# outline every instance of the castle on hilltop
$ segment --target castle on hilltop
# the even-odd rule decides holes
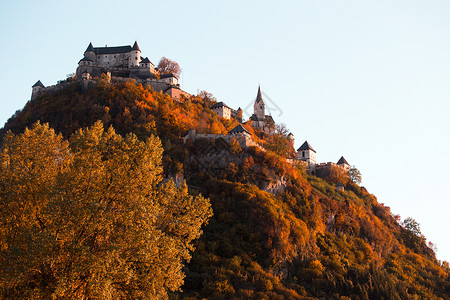
[[[79,61],[76,73],[79,78],[83,72],[88,72],[91,76],[98,77],[103,73],[110,72],[112,76],[133,78],[138,79],[156,78],[158,74],[154,64],[146,56],[145,58],[141,57],[141,51],[136,41],[133,46],[101,47],[93,47],[91,42],[84,53],[84,57]],[[177,85],[177,80],[173,83]]]
[[[235,138],[239,142],[240,146],[244,149],[251,146],[255,146],[265,151],[262,146],[253,141],[250,132],[242,125],[248,125],[269,135],[274,134],[275,122],[271,116],[265,114],[265,104],[262,97],[260,85],[258,88],[257,95],[253,105],[253,113],[247,122],[237,126],[225,135],[221,134],[198,134],[192,129],[184,138],[184,143],[189,139],[208,139],[212,140],[221,138],[228,142]],[[324,163],[316,163],[316,152],[306,140],[297,150],[297,154],[295,159],[288,159],[287,161],[292,163],[297,162],[301,162],[305,167],[309,174],[324,178],[330,174],[331,169],[335,167],[347,172],[350,170],[350,166],[343,156],[339,159],[337,163],[330,162]],[[219,102],[210,107],[220,118],[230,119],[234,118],[240,123],[242,123],[242,109],[235,110],[231,108],[223,102]],[[294,135],[290,132],[287,137],[289,143],[292,148],[294,147]]]
[[[79,81],[82,89],[87,89],[94,85],[94,81],[105,74],[109,80],[122,81],[133,79],[138,83],[147,84],[151,86],[155,91],[164,93],[169,95],[176,100],[180,100],[181,96],[188,96],[189,94],[181,90],[177,77],[173,74],[160,74],[158,70],[148,57],[143,57],[137,42],[132,45],[111,47],[94,47],[91,42],[86,49],[82,59],[78,62],[78,66],[76,70],[76,76]],[[64,87],[62,83],[52,86],[44,86],[39,79],[32,87],[32,94],[31,99],[33,100],[42,95],[54,92]]]
[[[252,115],[249,120],[253,128],[264,132],[267,134],[273,134],[275,126],[275,123],[271,115],[265,115],[265,104],[262,98],[260,86],[258,86],[257,96],[255,100],[253,105],[254,111]],[[240,122],[242,122],[242,110],[240,107],[236,110],[232,109],[223,102],[218,102],[210,108],[221,117],[228,119],[232,118],[236,119]]]
[[[83,58],[79,60],[76,72],[76,79],[83,92],[95,85],[99,78],[106,76],[107,81],[124,82],[133,79],[137,83],[151,86],[155,91],[164,93],[176,100],[181,101],[183,97],[189,97],[189,94],[181,90],[177,77],[172,74],[161,74],[149,58],[143,57],[137,41],[132,46],[102,47],[94,47],[90,42],[84,53]],[[248,121],[243,123],[241,108],[234,110],[223,102],[216,103],[210,109],[220,117],[226,119],[236,119],[240,124],[225,134],[209,134],[197,133],[192,129],[184,138],[185,144],[188,140],[203,139],[221,139],[228,143],[236,140],[243,149],[250,147],[257,147],[263,151],[267,151],[254,140],[247,126],[251,126],[258,131],[258,135],[273,135],[275,131],[275,122],[271,115],[266,115],[266,106],[259,85],[256,97],[253,103],[253,112]],[[290,158],[286,160],[291,163],[299,162],[306,166],[307,173],[321,177],[326,177],[335,166],[349,172],[350,166],[343,156],[337,163],[328,162],[317,164],[316,159],[316,152],[306,140],[297,150],[296,159]],[[72,84],[73,80],[62,81],[52,86],[45,86],[39,79],[32,87],[32,100],[49,93],[53,93],[62,89],[66,86]],[[294,151],[294,135],[290,132],[286,139]]]

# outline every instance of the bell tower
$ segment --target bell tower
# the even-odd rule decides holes
[[[265,105],[263,100],[261,94],[260,86],[258,86],[258,90],[256,99],[254,103],[254,113],[258,118],[259,119],[264,120],[265,118]]]

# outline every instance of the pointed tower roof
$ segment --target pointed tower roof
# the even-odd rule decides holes
[[[258,90],[256,99],[255,101],[256,103],[263,102],[261,94],[260,86],[258,86]]]
[[[84,58],[79,61],[79,62],[84,61],[93,62],[93,60],[85,56],[86,57],[82,57]]]
[[[44,87],[45,89],[45,87],[39,79],[32,87]]]
[[[134,46],[133,44],[132,50],[136,50],[141,51],[137,43],[137,41],[135,41]]]
[[[342,155],[341,157],[337,163],[339,165],[340,165],[344,164],[349,165],[349,164]]]
[[[297,150],[297,151],[306,150],[310,150],[316,153],[316,152],[306,140]]]
[[[228,132],[228,134],[238,133],[245,132],[248,134],[249,134],[251,133],[240,124],[239,125],[235,127],[235,128]]]
[[[211,107],[211,109],[221,107],[223,106],[229,108],[225,103],[221,101],[222,102],[219,102],[215,104]]]
[[[91,51],[94,52],[94,48],[91,42],[90,42],[85,52]]]

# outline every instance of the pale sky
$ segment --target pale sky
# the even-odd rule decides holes
[[[2,69],[0,73],[0,128],[16,110],[22,108],[30,97],[32,85],[39,79],[46,85],[52,85],[74,71],[90,41],[95,47],[104,46],[132,45],[136,39],[143,54],[156,64],[163,55],[179,62],[183,69],[182,88],[191,93],[206,90],[233,108],[246,107],[255,99],[258,83],[274,104],[272,114],[276,122],[285,123],[295,136],[298,148],[306,139],[317,152],[318,162],[337,161],[342,155],[362,172],[364,186],[403,219],[409,216],[418,220],[427,239],[438,246],[438,259],[450,261],[450,241],[448,231],[450,208],[449,174],[450,130],[450,1],[442,0],[417,1],[413,0],[341,1],[332,0],[300,1],[175,1],[1,1],[0,6],[0,26]]]

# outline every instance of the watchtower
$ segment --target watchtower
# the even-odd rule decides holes
[[[309,166],[317,164],[316,163],[316,152],[306,140],[297,150],[298,158],[300,160],[305,161],[307,162]]]

